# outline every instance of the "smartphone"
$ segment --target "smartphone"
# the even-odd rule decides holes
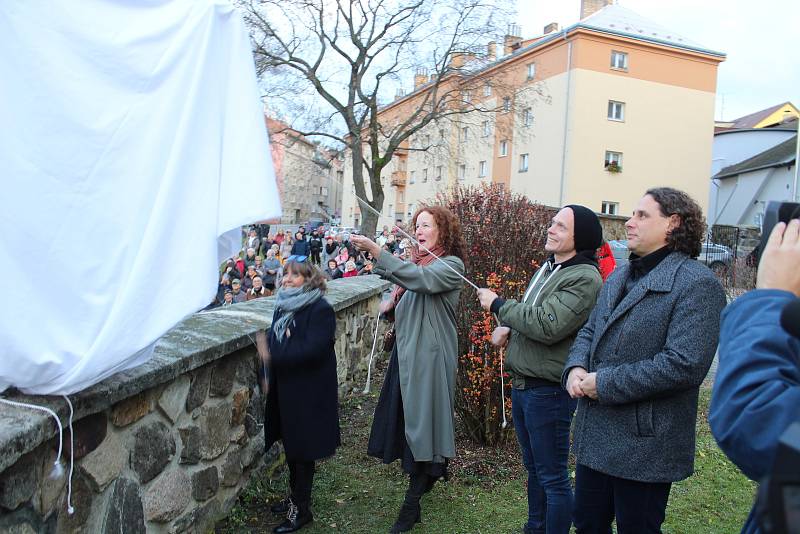
[[[760,262],[762,252],[767,244],[770,235],[775,225],[780,222],[788,223],[791,219],[800,218],[800,204],[791,202],[768,201],[762,225],[761,240],[758,249],[758,261]]]

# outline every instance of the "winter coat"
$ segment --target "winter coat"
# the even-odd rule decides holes
[[[275,282],[277,274],[281,269],[280,261],[274,258],[272,259],[266,259],[263,264],[264,270],[264,276],[262,277],[264,284],[272,284]],[[275,271],[275,273],[270,273],[267,271]]]
[[[529,285],[522,303],[509,299],[501,306],[498,315],[502,324],[512,328],[505,358],[505,369],[511,377],[514,387],[524,388],[526,377],[543,379],[559,383],[568,353],[578,331],[586,321],[595,303],[602,284],[600,273],[593,264],[583,263],[560,268],[554,272],[552,262],[548,261],[536,272]]]
[[[297,461],[311,461],[331,456],[341,443],[338,413],[338,384],[336,370],[336,356],[334,348],[336,320],[333,308],[323,298],[297,311],[289,327],[292,335],[278,342],[270,328],[268,341],[271,358],[269,389],[266,406],[265,435],[267,450],[277,440],[282,440],[287,459]],[[273,318],[273,325],[281,315],[281,311],[276,308]]]
[[[395,309],[395,330],[406,439],[416,462],[431,461],[455,457],[454,426],[454,396],[458,358],[458,340],[456,326],[456,314],[463,280],[455,273],[464,273],[464,264],[458,257],[447,256],[426,266],[419,266],[383,252],[379,256],[373,272],[407,289]]]
[[[604,242],[602,246],[598,250],[598,254],[597,254],[600,273],[604,282],[616,268],[616,261],[613,255],[613,253],[608,242]]]
[[[598,302],[572,347],[562,377],[564,386],[571,368],[578,366],[596,374],[597,401],[584,397],[579,400],[573,445],[577,463],[609,475],[635,481],[666,483],[685,479],[694,472],[695,434],[699,388],[712,362],[718,340],[720,313],[725,304],[725,291],[710,270],[699,262],[680,252],[672,252],[623,295],[631,264],[620,267],[603,285]]]
[[[747,476],[756,481],[762,480],[771,470],[779,437],[793,423],[800,419],[800,340],[789,335],[780,325],[780,315],[783,307],[795,298],[790,292],[777,290],[756,290],[747,293],[737,299],[723,311],[719,350],[719,365],[714,385],[709,417],[711,429],[721,449]],[[756,518],[752,511],[742,531],[749,534],[760,532]]]
[[[306,256],[310,256],[310,246],[308,241],[302,240],[297,240],[292,246],[291,251],[291,255]]]

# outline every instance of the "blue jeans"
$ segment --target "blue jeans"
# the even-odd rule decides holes
[[[569,438],[571,418],[576,404],[560,386],[541,386],[522,390],[512,389],[512,411],[514,424],[522,455],[523,462],[528,472],[528,521],[525,527],[526,532],[541,534],[568,534],[571,526],[573,495],[568,473]]]

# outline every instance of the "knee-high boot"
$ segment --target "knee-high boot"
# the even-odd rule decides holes
[[[420,499],[425,492],[429,481],[429,476],[425,473],[416,472],[410,475],[409,484],[406,494],[397,519],[389,532],[395,534],[409,531],[413,528],[415,524],[421,521],[421,512]]]
[[[307,524],[313,521],[313,516],[310,510],[311,497],[315,467],[314,461],[310,462],[293,462],[289,468],[294,470],[294,479],[292,485],[288,511],[286,520],[273,530],[276,534],[282,534],[294,532],[300,529]]]

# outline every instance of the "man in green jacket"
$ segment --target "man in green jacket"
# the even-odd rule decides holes
[[[489,289],[479,289],[478,296],[482,307],[496,314],[503,325],[493,332],[492,343],[506,347],[505,368],[512,380],[512,415],[524,463],[528,472],[528,499],[529,517],[524,529],[525,533],[567,534],[570,530],[573,496],[567,467],[571,418],[576,405],[560,384],[561,374],[573,340],[594,307],[602,282],[594,253],[602,242],[602,228],[595,213],[583,206],[567,205],[552,218],[544,249],[552,255],[535,274],[521,302],[503,299]]]

